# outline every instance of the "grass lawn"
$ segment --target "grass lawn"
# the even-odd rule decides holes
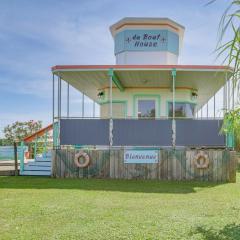
[[[238,174],[238,182],[234,184],[220,184],[192,182],[165,182],[133,180],[129,181],[125,180],[63,179],[54,179],[39,177],[0,177],[0,239],[94,239],[194,239],[223,239],[231,240],[240,239],[240,174]]]

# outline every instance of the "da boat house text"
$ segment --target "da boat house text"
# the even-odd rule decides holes
[[[126,42],[130,44],[130,43],[134,45],[134,47],[157,47],[161,44],[162,44],[166,43],[167,39],[166,37],[162,36],[162,34],[152,34],[144,33],[140,35],[138,34],[136,34],[132,36],[128,36],[126,39]]]

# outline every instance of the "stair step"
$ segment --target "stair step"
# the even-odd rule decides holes
[[[49,171],[31,171],[25,170],[21,172],[20,175],[27,176],[27,175],[30,176],[51,176],[51,172]]]
[[[38,156],[34,161],[29,161],[24,167],[24,171],[21,172],[20,175],[33,176],[51,176],[52,159],[51,154],[52,153],[47,153],[42,156],[43,157]]]
[[[15,170],[0,170],[0,176],[14,176],[15,174]]]
[[[50,157],[37,157],[36,156],[35,161],[50,161],[53,159]]]
[[[51,152],[49,152],[41,155],[44,157],[50,157],[51,159],[52,155]]]
[[[13,162],[0,162],[0,167],[3,166],[15,166],[15,163]],[[18,167],[20,165],[19,161],[18,163]]]
[[[41,162],[37,161],[35,162],[30,162],[27,164],[25,165],[32,166],[50,166],[50,168],[52,164],[50,163],[52,162]]]
[[[26,165],[25,167],[24,165],[24,170],[29,171],[33,170],[34,171],[51,171],[51,166],[32,166]]]

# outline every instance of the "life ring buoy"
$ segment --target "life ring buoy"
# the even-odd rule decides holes
[[[74,158],[74,162],[76,166],[80,168],[84,168],[88,166],[90,163],[90,159],[88,154],[82,151],[81,151],[77,153],[76,153]],[[80,158],[83,158],[84,160],[84,162],[82,163],[79,162]]]
[[[200,152],[199,153],[195,155],[194,160],[195,166],[200,169],[204,169],[209,167],[209,159],[207,154],[204,154],[202,151]]]

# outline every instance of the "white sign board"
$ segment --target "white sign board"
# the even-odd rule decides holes
[[[158,158],[158,150],[125,150],[124,153],[124,163],[158,163],[159,159]]]

